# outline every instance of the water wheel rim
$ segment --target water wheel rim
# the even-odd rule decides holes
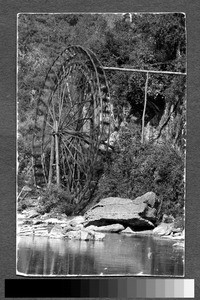
[[[35,127],[36,128],[33,140],[33,157],[36,156],[37,140],[40,149],[41,167],[43,174],[43,183],[47,185],[49,176],[48,165],[45,160],[47,149],[51,142],[52,137],[58,135],[61,145],[62,158],[60,162],[62,166],[61,176],[66,176],[66,171],[62,170],[69,164],[69,160],[66,160],[66,156],[76,160],[72,153],[71,148],[76,149],[76,154],[79,160],[81,156],[84,163],[79,169],[85,173],[82,186],[82,190],[90,185],[93,166],[98,156],[98,150],[102,141],[108,140],[110,131],[110,123],[109,94],[109,90],[105,76],[96,61],[95,63],[88,52],[79,46],[74,46],[67,48],[54,62],[47,75],[44,86],[37,104]],[[75,120],[72,118],[79,114],[75,108],[76,114],[71,114],[68,108],[68,123],[62,119],[63,111],[63,98],[61,97],[58,103],[58,110],[52,110],[52,105],[55,104],[56,93],[61,89],[61,96],[64,89],[67,89],[67,83],[73,91],[74,82],[70,82],[70,78],[76,79],[79,71],[82,77],[86,82],[85,88],[84,92],[87,96],[79,105],[82,114],[84,108],[91,107],[87,111],[83,119],[83,123],[82,127],[78,130],[73,127],[73,123],[77,125],[76,121],[80,121],[80,116]],[[91,130],[89,138],[86,133],[81,132],[81,128],[86,127],[93,117],[93,123],[99,123],[95,130]],[[74,182],[77,186],[81,184],[81,180],[75,175]],[[96,112],[96,118],[98,118],[98,122],[94,121],[94,105],[99,109]],[[107,94],[102,97],[102,86],[106,86]],[[105,114],[103,104],[106,108],[106,127],[103,123],[103,118]],[[88,156],[83,152],[83,145],[90,150],[87,152]],[[58,122],[58,132],[55,132],[55,122]],[[78,104],[77,100],[73,100],[74,109]],[[37,170],[35,167],[35,180],[37,185]],[[90,87],[91,95],[88,97],[87,91]],[[40,123],[43,117],[42,127]],[[69,94],[68,90],[68,100],[70,100]],[[70,191],[70,185],[68,181],[68,186]],[[80,192],[78,187],[76,193]],[[73,106],[70,111],[73,112]],[[59,109],[60,102],[62,104]],[[88,142],[92,139],[92,143]],[[68,171],[70,169],[68,165]],[[37,133],[38,126],[39,129]]]

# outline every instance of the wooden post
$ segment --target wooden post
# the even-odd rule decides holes
[[[50,188],[52,182],[53,170],[54,154],[54,135],[52,135],[51,143],[51,147],[50,162],[49,170],[48,183],[48,188]]]
[[[58,131],[58,123],[59,122],[55,121],[55,144],[56,160],[56,179],[57,187],[61,186],[60,185],[60,175],[59,160],[59,146]]]
[[[142,123],[142,128],[141,141],[142,145],[144,142],[144,135],[145,119],[146,108],[147,100],[147,95],[148,83],[149,75],[148,71],[146,76],[145,91],[145,95],[144,106],[143,110]]]

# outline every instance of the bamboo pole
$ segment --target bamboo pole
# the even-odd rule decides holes
[[[104,70],[122,71],[131,72],[149,73],[159,74],[174,75],[182,75],[186,76],[187,74],[188,73],[177,72],[165,71],[149,70],[142,69],[126,68],[110,67],[103,67]]]
[[[61,186],[60,185],[60,174],[59,159],[59,147],[58,132],[58,121],[55,121],[55,133],[56,131],[55,138],[55,143],[56,159],[56,179],[57,187]]]
[[[148,71],[146,76],[145,91],[145,95],[144,106],[143,110],[142,123],[142,128],[141,141],[142,145],[144,142],[144,134],[145,118],[146,109],[147,101],[147,95],[148,83],[149,75]]]
[[[50,188],[52,182],[53,170],[54,153],[54,135],[52,135],[51,143],[51,147],[50,162],[49,170],[48,183],[48,188]]]

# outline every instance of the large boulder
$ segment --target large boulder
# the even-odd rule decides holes
[[[87,211],[85,215],[85,221],[84,226],[86,227],[91,225],[100,226],[105,226],[118,223],[126,227],[128,226],[132,229],[147,229],[154,228],[154,224],[153,224],[156,220],[156,216],[157,212],[156,208],[158,207],[158,201],[156,196],[153,192],[149,192],[140,197],[138,197],[134,200],[116,197],[112,197],[103,199],[97,204]]]

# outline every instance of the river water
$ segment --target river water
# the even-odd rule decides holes
[[[75,240],[53,239],[42,237],[22,236],[18,238],[17,263],[17,270],[19,274],[22,273],[28,275],[109,275],[153,275],[180,276],[184,275],[184,250],[180,247],[172,247],[176,242],[171,240],[149,236],[127,236],[120,234],[107,234],[104,241],[81,241]]]

